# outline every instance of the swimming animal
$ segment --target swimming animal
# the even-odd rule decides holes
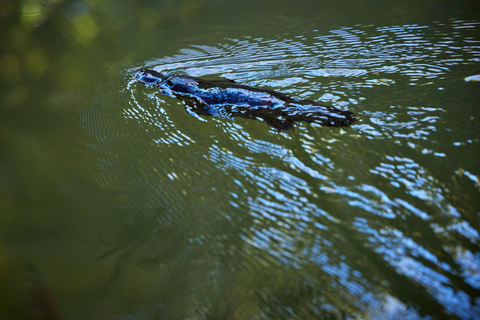
[[[280,92],[243,85],[230,80],[209,80],[181,75],[166,75],[150,69],[139,70],[135,75],[135,79],[149,86],[158,87],[163,94],[178,98],[183,101],[187,111],[191,114],[198,117],[198,115],[227,117],[236,116],[252,119],[262,120],[272,127],[281,130],[290,129],[295,121],[303,121],[323,126],[342,127],[351,125],[356,120],[352,112],[344,111],[334,107],[321,105],[311,100],[303,100],[292,98]]]

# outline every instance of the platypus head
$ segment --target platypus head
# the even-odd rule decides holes
[[[168,77],[154,70],[146,69],[144,69],[139,71],[135,74],[135,79],[145,84],[150,85],[155,85],[160,83],[165,80]]]

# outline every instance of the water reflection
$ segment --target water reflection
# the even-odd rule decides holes
[[[280,39],[270,40],[261,38],[229,39],[230,43],[216,47],[208,46],[196,46],[183,50],[177,55],[155,60],[145,65],[149,67],[156,67],[160,70],[170,70],[181,69],[193,76],[213,74],[244,81],[255,80],[254,84],[263,84],[259,79],[264,78],[283,77],[287,81],[294,76],[294,83],[305,82],[311,89],[312,81],[304,81],[313,77],[329,77],[336,76],[358,78],[364,81],[354,82],[350,79],[342,79],[343,85],[351,88],[378,85],[390,85],[400,80],[403,74],[410,85],[433,85],[432,79],[442,79],[454,66],[471,64],[480,61],[480,41],[475,37],[479,22],[455,20],[451,22],[450,32],[445,32],[445,26],[441,23],[432,26],[410,25],[383,27],[352,27],[333,30],[327,35],[298,36],[291,39]],[[328,82],[327,89],[339,84]],[[371,79],[374,75],[382,76],[381,80]],[[388,75],[394,75],[395,81],[388,79]],[[320,92],[313,87],[313,92]]]
[[[480,55],[472,46],[478,42],[471,31],[479,27],[477,22],[452,21],[449,28],[467,33],[445,32],[445,25],[341,28],[326,35],[316,35],[270,40],[259,38],[229,39],[227,44],[215,46],[193,46],[175,55],[150,61],[141,66],[168,72],[180,72],[195,76],[224,77],[255,86],[269,86],[303,98],[318,97],[340,107],[348,106],[359,114],[360,123],[346,130],[318,130],[305,124],[290,132],[276,133],[259,123],[228,119],[206,119],[205,123],[192,119],[188,122],[200,129],[199,133],[189,136],[187,127],[172,118],[180,116],[181,104],[149,90],[143,92],[133,83],[128,89],[135,105],[123,112],[126,118],[139,120],[148,128],[156,128],[157,142],[178,147],[191,147],[204,160],[213,164],[216,172],[227,173],[230,181],[223,180],[227,192],[221,199],[231,207],[216,213],[230,225],[221,231],[212,229],[213,234],[197,235],[189,240],[206,248],[233,248],[223,253],[240,264],[226,268],[234,278],[255,277],[255,293],[235,302],[243,305],[259,298],[258,310],[265,318],[314,317],[320,314],[327,318],[360,317],[421,318],[425,315],[474,319],[479,307],[474,299],[478,284],[465,275],[476,277],[480,264],[471,251],[460,254],[467,238],[477,244],[478,232],[449,201],[450,190],[443,177],[430,169],[430,160],[440,161],[451,156],[449,149],[438,143],[439,132],[445,130],[445,114],[453,111],[436,99],[423,102],[402,98],[411,86],[439,88],[438,82],[447,77],[454,67],[478,62]],[[370,106],[372,93],[363,91],[377,86],[396,87],[385,107]],[[201,140],[209,146],[205,152],[194,146]],[[416,306],[416,312],[408,308],[412,301],[424,301]],[[167,175],[171,180],[177,179],[178,170]],[[249,281],[242,280],[240,287],[253,286]],[[202,138],[207,127],[210,142]],[[221,271],[214,276],[218,281],[224,276]],[[213,261],[218,261],[218,253],[213,253]],[[154,116],[150,110],[162,110]],[[202,183],[210,180],[205,175]]]
[[[1,219],[14,221],[8,238],[14,251],[38,264],[46,285],[58,294],[62,313],[74,319],[134,318],[139,319],[358,319],[478,319],[480,262],[478,217],[479,199],[477,94],[465,79],[480,60],[478,21],[451,20],[440,22],[386,26],[360,25],[277,35],[216,38],[206,44],[186,45],[180,50],[156,46],[146,63],[133,53],[119,60],[109,55],[103,66],[105,73],[83,72],[75,60],[104,33],[100,17],[88,14],[92,8],[81,2],[67,5],[68,37],[79,53],[57,57],[38,47],[24,57],[29,78],[43,80],[60,59],[67,65],[52,81],[53,90],[30,119],[23,114],[11,118],[34,125],[19,133],[5,125],[1,135],[17,138],[8,145],[13,167],[24,175],[19,187],[6,178],[0,184],[21,199],[32,200],[20,206],[21,213]],[[293,131],[277,132],[259,121],[211,117],[198,119],[187,114],[180,102],[132,81],[132,72],[145,67],[175,73],[214,78],[227,78],[254,86],[269,87],[301,98],[312,99],[355,111],[360,121],[349,129],[320,128],[301,123]],[[8,92],[8,106],[16,106],[25,101],[37,107],[35,90],[15,83],[24,74],[22,60],[11,53],[1,58],[3,76],[17,87]],[[24,6],[21,18],[33,28],[41,24],[54,9]],[[146,9],[139,12],[141,28],[154,31],[169,15]],[[182,2],[178,18],[186,23],[199,16],[201,2]],[[108,0],[105,5],[114,17],[118,12]],[[31,120],[40,114],[39,119],[52,119],[44,125]]]

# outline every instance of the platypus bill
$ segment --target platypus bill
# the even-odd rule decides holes
[[[295,121],[303,121],[324,126],[342,127],[351,125],[356,120],[352,112],[344,111],[334,107],[320,105],[312,100],[298,100],[276,91],[248,86],[236,83],[230,80],[208,80],[182,75],[165,75],[154,70],[145,69],[135,73],[135,79],[147,85],[158,87],[163,94],[178,98],[183,101],[188,112],[194,115],[209,115],[226,117],[233,116],[262,120],[272,127],[281,130],[290,129]]]

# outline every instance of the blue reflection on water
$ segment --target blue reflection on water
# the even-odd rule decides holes
[[[479,22],[453,21],[446,31],[443,24],[430,26],[414,25],[342,28],[323,35],[293,37],[287,36],[272,40],[257,38],[231,39],[217,46],[191,46],[176,55],[150,61],[141,66],[168,72],[181,72],[194,76],[214,75],[251,85],[272,87],[302,98],[318,99],[339,107],[347,107],[359,115],[359,123],[346,130],[317,129],[301,123],[294,132],[259,131],[255,125],[233,119],[208,119],[210,134],[203,158],[221,172],[232,176],[237,189],[228,192],[227,202],[234,211],[220,213],[234,225],[238,214],[246,215],[251,223],[238,226],[245,248],[242,254],[250,264],[291,269],[297,275],[311,280],[317,287],[320,282],[360,315],[418,319],[435,309],[439,318],[448,314],[464,319],[478,319],[479,309],[478,293],[480,268],[478,220],[478,213],[461,207],[451,176],[465,176],[478,194],[478,176],[473,172],[450,167],[456,154],[450,147],[463,147],[465,143],[478,145],[478,138],[460,136],[457,122],[448,121],[454,110],[434,97],[455,68],[480,62],[480,41],[472,31],[478,30]],[[154,141],[157,145],[191,147],[204,136],[200,133],[195,136],[184,126],[174,121],[166,102],[151,94],[139,102],[141,95],[133,85],[129,88],[134,102],[124,113],[125,118],[149,125],[159,135]],[[388,98],[377,100],[372,90],[388,89]],[[141,106],[149,101],[155,106],[153,114]],[[411,301],[426,300],[426,304],[416,305]],[[283,305],[287,313],[294,314],[289,306]],[[203,237],[195,237],[202,245],[206,243]],[[169,176],[172,180],[178,178],[173,171]]]

